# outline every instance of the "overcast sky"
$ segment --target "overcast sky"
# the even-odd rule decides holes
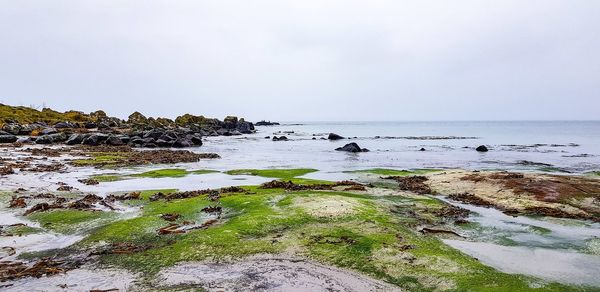
[[[75,109],[87,111],[104,108],[109,114],[124,117],[136,110],[148,115],[172,117],[186,112],[216,117],[234,114],[256,121],[262,119],[289,121],[318,120],[490,120],[541,119],[600,119],[600,1],[587,0],[409,1],[309,1],[236,1],[72,0],[0,0],[0,103],[16,105],[45,105],[61,110]]]

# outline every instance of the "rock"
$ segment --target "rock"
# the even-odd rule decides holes
[[[230,129],[235,129],[238,123],[238,118],[234,116],[226,116],[223,121],[225,128]]]
[[[265,121],[263,120],[258,122],[254,125],[259,126],[268,126],[281,125],[277,122]]]
[[[369,150],[365,148],[360,148],[359,145],[353,142],[353,143],[346,144],[345,146],[334,149],[337,151],[356,152],[369,152]]]
[[[52,144],[53,142],[53,140],[51,136],[49,135],[43,135],[45,136],[41,136],[37,137],[36,142],[36,144]]]
[[[116,146],[120,146],[125,144],[118,136],[114,135],[109,135],[105,142],[107,145]]]
[[[159,147],[172,147],[174,143],[175,142],[169,141],[168,141],[161,139],[157,139],[156,141],[156,145]]]
[[[86,122],[84,125],[84,126],[86,129],[90,129],[97,128],[98,127],[96,123],[92,122]]]
[[[153,130],[145,131],[143,132],[143,136],[142,136],[144,139],[149,138],[157,139],[162,137],[162,136],[166,134],[167,133],[163,130],[159,129],[151,129]]]
[[[264,139],[270,139],[272,137],[269,136],[265,136]]]
[[[241,135],[243,134],[239,131],[237,130],[232,130],[231,132],[230,130],[230,135],[236,136]]]
[[[17,143],[27,144],[34,143],[34,140],[30,137],[26,136],[28,137],[24,137],[18,138]]]
[[[8,135],[10,134],[15,135],[19,135],[22,128],[22,126],[18,124],[14,124],[13,123],[9,124],[6,124],[2,127],[3,133],[0,134],[4,135]]]
[[[312,140],[316,140],[316,137],[312,137]]]
[[[330,140],[338,140],[343,139],[345,138],[339,135],[334,133],[331,133],[329,134],[327,139]]]
[[[173,147],[178,148],[192,147],[193,145],[193,143],[189,140],[184,138],[180,138],[182,139],[179,139],[173,143]]]
[[[485,145],[481,145],[477,147],[476,150],[476,151],[481,152],[487,152],[489,151],[487,147]]]
[[[288,138],[285,136],[279,136],[281,137],[274,136],[272,140],[273,141],[288,141]]]
[[[42,135],[47,135],[54,134],[58,132],[55,128],[45,128],[39,133]]]
[[[136,111],[130,115],[129,116],[127,122],[130,124],[135,125],[139,125],[146,124],[148,121],[148,119],[142,114]]]
[[[18,138],[14,135],[6,134],[2,135],[0,135],[0,143],[12,143],[16,142]]]
[[[68,136],[63,132],[58,133],[49,135],[47,135],[51,138],[52,142],[53,143],[57,143],[66,141],[68,138]]]
[[[227,136],[231,136],[231,134],[229,130],[224,128],[221,128],[216,131],[218,135]]]
[[[143,138],[135,136],[134,137],[133,136],[129,142],[129,144],[130,144],[134,146],[140,146],[144,144]]]
[[[424,148],[420,148],[419,152],[420,151],[426,151],[426,149]]]
[[[246,122],[242,120],[237,124],[236,129],[241,133],[245,134],[249,134],[253,133],[254,128],[252,123],[248,122]]]
[[[67,139],[66,144],[69,145],[76,145],[81,144],[85,136],[81,134],[73,134]]]
[[[106,134],[100,133],[96,133],[90,135],[82,141],[82,144],[91,146],[95,146],[99,145],[108,139],[108,135]]]
[[[60,122],[56,124],[53,126],[57,129],[66,128],[75,128],[77,127],[73,124],[69,122]]]

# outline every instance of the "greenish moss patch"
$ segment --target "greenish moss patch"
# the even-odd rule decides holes
[[[374,168],[370,169],[358,170],[348,172],[353,173],[365,173],[381,175],[405,176],[414,175],[420,175],[437,172],[442,171],[438,169],[425,169],[405,170],[401,170],[385,168]]]
[[[230,175],[251,175],[272,178],[276,178],[284,180],[289,180],[296,177],[306,175],[306,174],[318,171],[316,169],[300,168],[297,169],[241,169],[231,170],[224,172]]]

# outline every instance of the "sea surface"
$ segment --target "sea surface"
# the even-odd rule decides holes
[[[231,137],[208,137],[204,145],[195,151],[220,153],[222,159],[201,163],[215,169],[292,167],[309,167],[332,172],[364,168],[383,167],[408,169],[419,168],[509,169],[572,173],[581,173],[600,169],[600,121],[513,121],[509,122],[303,122],[290,122],[277,126],[259,126],[257,134]],[[346,153],[333,150],[351,141],[371,150],[367,153]],[[323,140],[332,132],[348,138],[336,141]],[[478,145],[486,145],[491,151],[484,153],[474,151]],[[288,141],[273,141],[264,137],[287,136]]]

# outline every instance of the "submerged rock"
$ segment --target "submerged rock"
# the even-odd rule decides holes
[[[487,152],[489,151],[487,147],[485,145],[481,145],[477,147],[476,150],[476,151],[481,152]]]
[[[288,138],[285,136],[279,136],[281,137],[274,136],[272,139],[272,141],[288,141]]]
[[[354,152],[369,152],[369,150],[365,148],[361,148],[357,143],[351,142],[353,143],[346,144],[345,146],[334,149],[337,151]]]

